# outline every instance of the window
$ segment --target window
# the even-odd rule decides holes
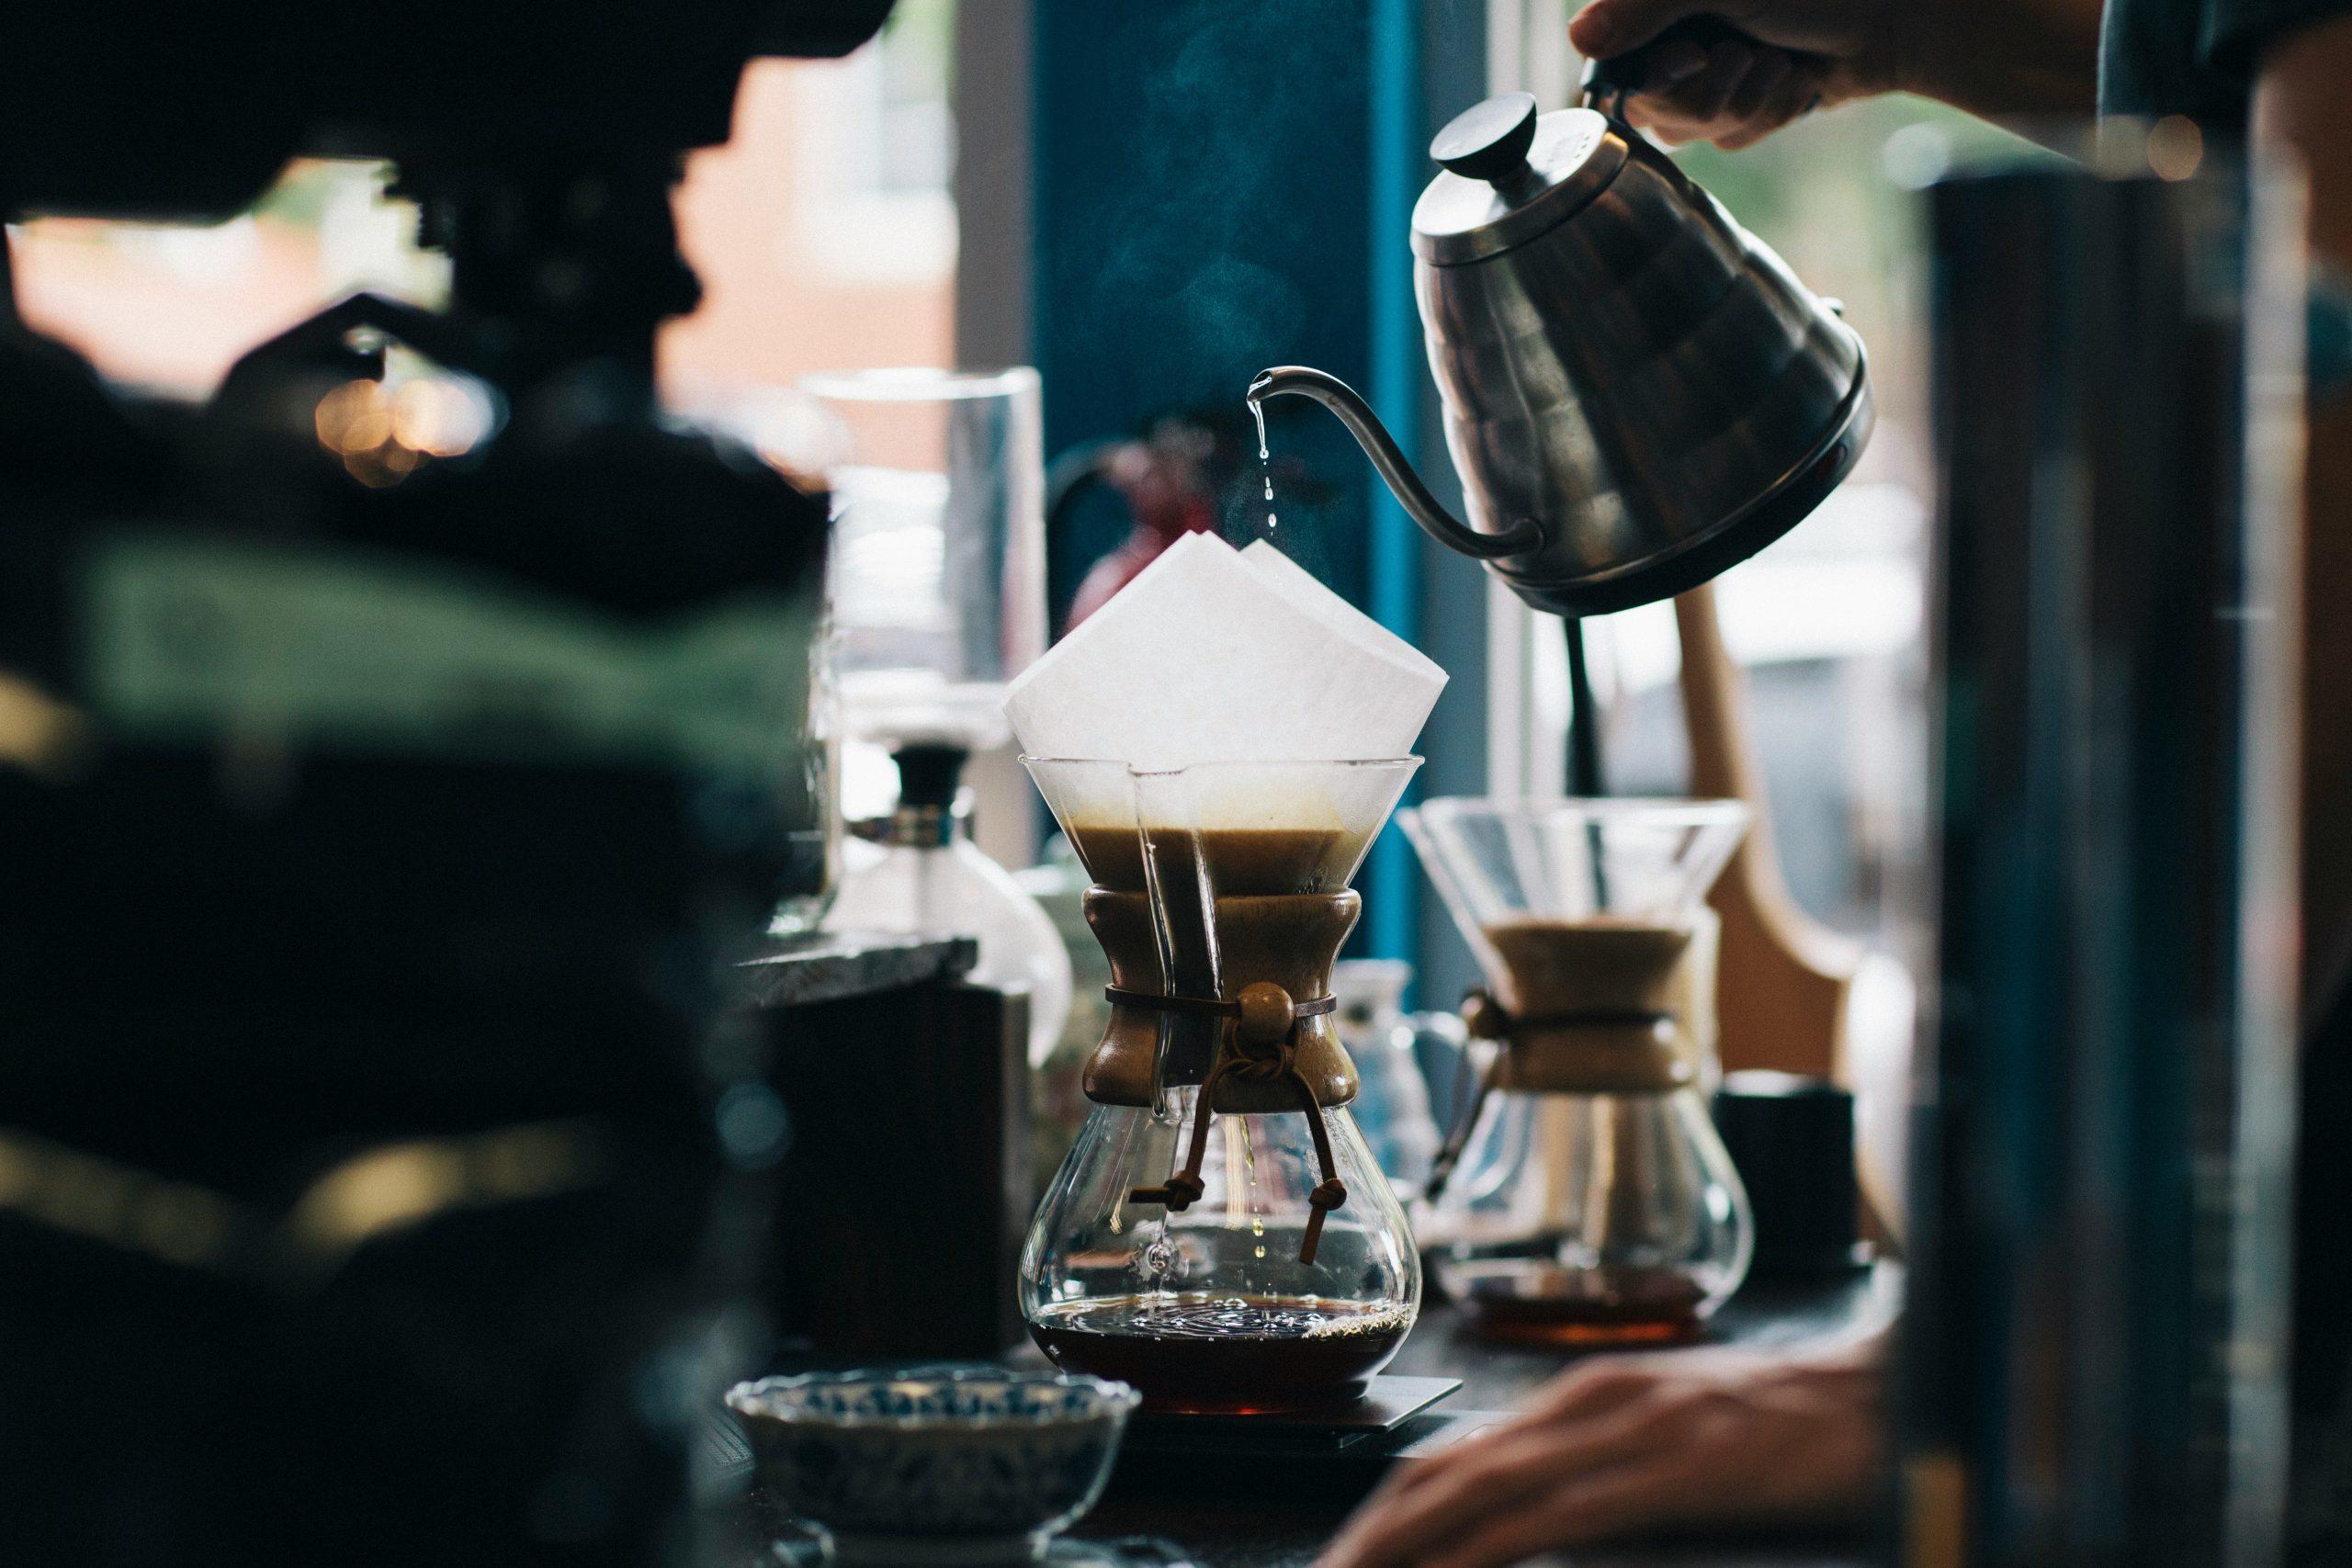
[[[683,247],[705,285],[702,309],[663,331],[663,374],[691,402],[791,382],[810,370],[951,362],[956,221],[948,186],[953,153],[948,96],[954,0],[902,0],[882,38],[841,62],[753,61],[741,84],[731,141],[693,154],[675,199]],[[29,324],[75,345],[118,382],[201,398],[244,351],[346,292],[368,288],[433,304],[447,294],[447,264],[414,246],[415,211],[383,196],[384,168],[372,164],[298,161],[254,210],[209,229],[43,219],[9,231],[19,308]]]
[[[955,139],[949,100],[954,0],[901,0],[881,38],[841,62],[755,61],[744,74],[730,142],[695,154],[677,198],[683,244],[706,284],[703,309],[670,327],[663,341],[663,370],[673,380],[707,390],[786,387],[809,372],[897,365],[952,365],[957,218],[949,186]]]
[[[382,168],[371,164],[304,160],[294,163],[253,211],[204,229],[49,218],[10,228],[9,242],[19,309],[28,324],[74,345],[119,383],[191,397],[206,395],[236,357],[345,293],[368,288],[433,302],[447,291],[447,264],[413,247],[415,211],[381,197]]]

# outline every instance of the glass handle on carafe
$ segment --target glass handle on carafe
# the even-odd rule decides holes
[[[1503,1036],[1503,1016],[1483,991],[1473,990],[1464,1001],[1461,1018],[1452,1021],[1463,1039],[1447,1101],[1453,1113],[1452,1124],[1435,1158],[1421,1195],[1425,1203],[1433,1204],[1441,1197],[1469,1143],[1487,1099],[1500,1077],[1508,1048]],[[1496,1048],[1483,1074],[1477,1070],[1472,1044],[1483,1039]]]

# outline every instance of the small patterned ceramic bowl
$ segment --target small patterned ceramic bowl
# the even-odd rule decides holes
[[[1090,1377],[975,1366],[896,1371],[866,1371],[769,1378],[736,1385],[725,1401],[743,1427],[754,1457],[756,1477],[775,1505],[822,1530],[838,1562],[911,1568],[922,1564],[1030,1562],[1095,1502],[1106,1482],[1126,1420],[1140,1398],[1128,1385]]]

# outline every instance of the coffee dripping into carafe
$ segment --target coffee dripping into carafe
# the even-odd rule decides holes
[[[1134,1383],[1152,1411],[1232,1415],[1335,1408],[1354,1401],[1400,1345],[1418,1314],[1421,1270],[1404,1213],[1350,1113],[1359,1077],[1334,1028],[1330,968],[1362,907],[1349,885],[1419,762],[1404,755],[1443,683],[1443,672],[1261,543],[1238,554],[1212,536],[1182,538],[1015,683],[1008,706],[1032,774],[1091,878],[1084,912],[1112,966],[1111,1017],[1083,1076],[1089,1119],[1035,1215],[1020,1269],[1021,1304],[1034,1338],[1060,1365]]]
[[[1138,773],[1114,762],[1033,760],[1028,763],[1093,879],[1084,909],[1113,965],[1112,1016],[1083,1077],[1091,1118],[1039,1211],[1022,1264],[1023,1306],[1037,1342],[1061,1365],[1135,1383],[1151,1408],[1223,1414],[1341,1405],[1358,1395],[1400,1345],[1418,1311],[1419,1268],[1404,1215],[1347,1108],[1358,1092],[1358,1076],[1332,1025],[1331,964],[1358,918],[1362,899],[1347,886],[1419,759],[1334,762],[1207,763],[1165,773]]]

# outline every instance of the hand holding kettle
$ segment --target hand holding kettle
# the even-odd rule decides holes
[[[1747,146],[1818,107],[1897,89],[1896,5],[1887,0],[1764,0],[1736,20],[1736,30],[1690,0],[1593,0],[1572,19],[1571,43],[1621,85],[1624,118],[1672,144],[1705,140],[1729,150]]]
[[[1584,106],[1541,115],[1532,95],[1506,94],[1464,110],[1430,145],[1440,172],[1414,207],[1411,227],[1416,293],[1453,459],[1464,491],[1466,524],[1442,507],[1363,399],[1329,373],[1295,365],[1267,369],[1248,389],[1250,402],[1293,394],[1321,403],[1353,434],[1405,510],[1439,543],[1481,560],[1532,606],[1570,617],[1604,614],[1681,594],[1758,551],[1804,518],[1852,468],[1872,425],[1863,344],[1839,316],[1649,141],[1616,118],[1626,87],[1604,67],[1588,77]]]
[[[1817,107],[1890,92],[1917,93],[1986,117],[2074,115],[2091,111],[2101,7],[2098,0],[1590,0],[1569,24],[1570,41],[1612,88],[1624,119],[1672,144],[1706,140],[1729,150],[1747,146]]]

